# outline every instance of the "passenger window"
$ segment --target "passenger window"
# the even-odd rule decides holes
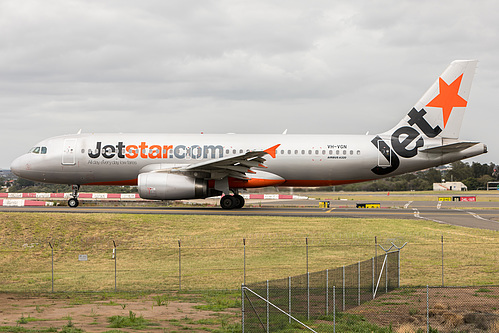
[[[310,156],[312,154],[312,150],[309,150],[308,153]]]
[[[326,151],[324,150],[322,150],[322,155],[325,155],[326,153]]]
[[[338,150],[336,150],[336,155],[339,155],[340,153],[340,151]]]
[[[295,150],[294,154],[297,155],[298,155],[298,150]]]
[[[305,150],[302,150],[301,153],[303,156],[305,154]]]
[[[347,153],[347,151],[345,150],[343,150],[343,155],[346,155]]]
[[[46,154],[47,152],[47,147],[41,147],[41,154]]]
[[[350,150],[350,155],[353,155],[354,153],[354,151],[352,150]]]
[[[333,151],[331,150],[329,150],[329,155],[332,155],[333,153]]]
[[[288,155],[291,155],[291,150],[288,150]]]
[[[236,154],[237,152],[237,150],[235,149],[233,149],[233,154]]]
[[[284,150],[281,150],[281,154],[283,155],[284,154]]]
[[[317,150],[315,150],[315,155],[319,155],[319,151]]]
[[[226,149],[226,153],[228,156],[229,152],[229,149]]]
[[[357,150],[357,155],[360,155],[361,151],[360,153],[360,150]]]

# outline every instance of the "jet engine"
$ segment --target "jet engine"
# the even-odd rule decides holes
[[[139,173],[138,180],[138,191],[141,198],[156,200],[170,200],[187,199],[204,198],[208,197],[208,188],[207,181],[200,179],[179,174],[160,172]]]

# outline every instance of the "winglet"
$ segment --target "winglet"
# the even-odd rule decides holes
[[[263,151],[268,154],[273,158],[276,158],[276,149],[282,144],[278,144],[265,150]]]

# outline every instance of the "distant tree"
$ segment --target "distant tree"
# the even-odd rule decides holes
[[[473,177],[473,173],[471,169],[468,164],[461,161],[458,161],[451,164],[452,168],[447,174],[446,179],[446,181],[462,181],[466,179],[471,178]]]
[[[480,182],[475,178],[471,177],[461,181],[467,186],[468,190],[476,190],[480,188],[481,186]]]
[[[490,175],[486,174],[477,179],[478,183],[479,181],[480,187],[481,189],[485,189],[487,187],[487,183],[495,180],[495,178]]]
[[[435,183],[440,183],[442,179],[442,176],[440,171],[434,168],[432,168],[424,172],[424,177],[428,182],[432,184]]]

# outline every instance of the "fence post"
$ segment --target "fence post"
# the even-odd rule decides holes
[[[114,251],[114,255],[115,271],[115,292],[117,292],[117,247],[115,241],[113,240]]]
[[[246,249],[245,238],[243,238],[243,271],[243,280],[244,286],[246,283]]]
[[[441,263],[442,269],[442,287],[444,287],[444,239],[442,234],[441,236],[441,244],[442,260],[442,265]]]
[[[51,250],[52,266],[52,270],[51,268],[52,275],[51,279],[52,289],[52,294],[54,291],[54,260],[53,247],[50,241],[49,243],[50,248],[51,246]]]
[[[361,264],[359,260],[358,265],[358,304],[360,307],[361,302],[360,298],[361,290],[360,291],[361,287],[361,277],[360,272]]]
[[[310,318],[310,295],[309,276],[309,268],[308,249],[308,237],[306,237],[306,261],[307,279],[307,320],[311,319]]]
[[[329,313],[329,291],[329,269],[326,269],[326,317]]]
[[[292,295],[291,290],[291,276],[289,276],[288,279],[288,296],[289,300],[288,308],[289,311],[288,312],[290,316],[291,316],[291,308],[292,304],[291,299]],[[290,324],[291,322],[291,317],[289,317],[288,316],[289,322]]]
[[[309,276],[309,272],[307,272],[307,320],[310,320],[310,293]]]
[[[335,286],[333,286],[333,332],[335,332],[336,322],[336,299],[335,294],[336,296],[335,290]]]
[[[388,254],[387,252],[386,257],[387,257],[385,269],[385,292],[388,293]]]
[[[181,289],[181,241],[179,238],[178,242],[179,254],[179,292]]]
[[[306,271],[308,274],[309,270],[309,266],[308,251],[308,237],[306,237]]]
[[[374,300],[375,286],[375,269],[374,262],[375,264],[375,259],[373,256],[372,261],[372,296]]]
[[[267,317],[266,324],[267,328],[267,332],[271,332],[269,330],[269,322],[270,318],[269,307],[269,282],[270,281],[266,280],[266,289],[267,295],[266,300],[267,298],[266,307]]]
[[[397,284],[397,288],[400,288],[400,249],[398,249],[397,254],[397,267],[398,277]]]
[[[426,316],[427,322],[427,328],[426,332],[429,332],[429,289],[428,284],[426,289],[427,303],[427,311],[426,315],[428,316]]]
[[[377,265],[378,261],[377,252],[378,245],[377,244],[377,236],[375,236],[375,275],[377,275]]]
[[[242,284],[241,289],[241,299],[242,315],[241,319],[242,329],[242,333],[246,332],[245,331],[245,302],[244,297],[245,299],[245,294],[244,287],[245,289],[245,284]]]
[[[342,311],[345,311],[345,266],[343,266],[342,271],[342,277],[343,283],[342,287],[343,291],[342,300]]]

